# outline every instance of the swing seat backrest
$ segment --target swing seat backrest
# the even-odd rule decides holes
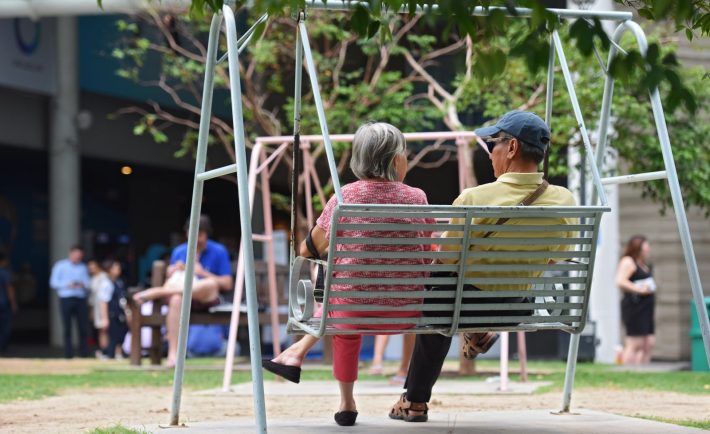
[[[289,332],[295,334],[307,333],[316,336],[347,333],[383,334],[388,333],[440,333],[448,335],[470,331],[526,331],[558,329],[578,334],[585,327],[600,218],[610,208],[595,206],[556,207],[484,207],[340,204],[333,212],[321,313],[317,313],[312,280],[303,276],[311,259],[298,257],[292,265],[289,294]],[[427,237],[412,237],[412,232],[432,233]],[[505,224],[495,225],[497,219],[510,218]]]

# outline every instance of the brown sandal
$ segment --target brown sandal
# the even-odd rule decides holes
[[[463,339],[462,352],[465,359],[470,360],[475,359],[477,355],[487,352],[499,338],[499,333],[485,332],[483,333],[463,333]]]
[[[426,422],[428,419],[428,408],[427,403],[417,403],[406,400],[406,393],[403,393],[400,398],[391,409],[389,415],[390,419],[402,420],[409,422]]]

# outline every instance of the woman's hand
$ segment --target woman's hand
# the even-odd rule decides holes
[[[636,284],[636,292],[642,295],[647,295],[651,293],[652,292],[650,289],[649,285],[645,284]]]

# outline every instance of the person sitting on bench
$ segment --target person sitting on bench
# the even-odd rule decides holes
[[[428,203],[425,193],[420,189],[408,186],[403,183],[407,170],[406,141],[400,130],[390,124],[377,122],[362,125],[354,135],[350,167],[359,180],[342,187],[343,200],[347,204],[401,204],[424,205]],[[356,405],[353,394],[353,386],[357,378],[361,334],[335,334],[333,338],[333,373],[340,386],[341,398],[339,410],[334,417],[337,424],[345,426],[354,425],[357,416]],[[301,365],[306,354],[317,342],[319,338],[306,334],[302,339],[292,345],[272,360],[264,360],[261,365],[267,370],[297,384],[300,380]],[[306,240],[300,246],[299,255],[305,257],[318,257],[328,249],[331,218],[338,199],[331,197]],[[371,312],[345,311],[330,312],[330,317],[376,317],[403,318],[420,316],[421,311],[409,310],[386,311],[388,307],[399,307],[422,303],[420,298],[373,298],[370,303],[384,306],[382,311]],[[430,232],[418,230],[392,232],[353,230],[343,231],[343,237],[395,237],[420,238],[432,236]],[[402,258],[393,259],[349,258],[336,258],[335,263],[352,265],[395,264],[423,265],[426,260],[421,258],[406,259]],[[428,245],[414,244],[403,247],[387,245],[360,245],[356,248],[343,244],[342,250],[408,251],[413,252],[430,250]],[[427,276],[427,272],[366,272],[366,277],[400,277],[416,279]],[[351,285],[340,284],[331,286],[331,291],[381,291],[388,290],[378,285]],[[410,224],[433,224],[435,220],[428,218],[387,218],[387,223]],[[389,290],[404,291],[424,291],[423,285],[408,285],[392,286]],[[363,277],[363,272],[347,271],[338,271],[333,275],[338,278],[350,278]],[[363,219],[343,218],[343,221],[362,223],[382,223],[382,219]],[[330,304],[350,304],[352,299],[333,297]],[[414,324],[391,324],[392,329],[409,329]],[[346,329],[352,327],[341,323],[335,327]]]
[[[536,206],[575,206],[576,202],[571,192],[564,187],[548,185],[536,168],[544,157],[550,141],[550,130],[542,119],[530,112],[514,110],[505,114],[494,126],[479,129],[474,132],[486,141],[496,180],[495,182],[464,190],[452,204],[460,206],[515,206],[532,200]],[[406,391],[390,410],[389,417],[410,422],[424,422],[428,420],[428,403],[434,385],[440,373],[452,339],[441,334],[417,334],[413,355],[404,387]],[[487,351],[496,340],[496,333],[470,333],[464,336],[463,352],[470,358]],[[470,247],[474,249],[506,250],[524,248],[520,246],[483,245]],[[518,288],[506,284],[503,288],[493,285],[479,285],[481,290],[530,289],[523,284]],[[466,278],[501,277],[493,272],[467,272]],[[512,271],[515,277],[538,277],[543,273],[536,271]],[[558,221],[551,220],[549,224],[573,224],[575,220],[560,217]],[[555,251],[566,249],[568,245],[551,245],[548,250]],[[487,264],[503,263],[510,259],[487,259]],[[572,237],[575,232],[560,232],[555,237]],[[441,236],[458,237],[460,233],[450,232]],[[494,220],[477,222],[481,224],[497,224]],[[550,261],[542,257],[537,263],[544,264]],[[474,237],[485,237],[490,234],[479,233]]]
[[[202,214],[199,219],[199,227],[193,285],[191,311],[206,311],[211,307],[219,304],[219,291],[230,291],[233,285],[232,271],[229,256],[225,246],[215,241],[208,239],[212,232],[210,218]],[[185,264],[187,256],[187,243],[183,243],[173,250],[167,272],[167,280],[163,286],[151,288],[134,294],[133,299],[139,305],[148,300],[163,298],[167,299],[168,311],[166,318],[166,326],[168,342],[168,353],[166,366],[171,367],[175,366],[182,299],[184,287]],[[185,232],[189,230],[189,218],[185,226]]]

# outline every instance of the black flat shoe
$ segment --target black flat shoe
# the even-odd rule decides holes
[[[337,424],[341,426],[352,426],[355,424],[358,413],[357,411],[339,411],[334,414],[334,418]]]
[[[262,359],[262,367],[266,370],[283,378],[294,383],[299,383],[300,381],[301,368],[299,367],[280,364],[267,359]]]

